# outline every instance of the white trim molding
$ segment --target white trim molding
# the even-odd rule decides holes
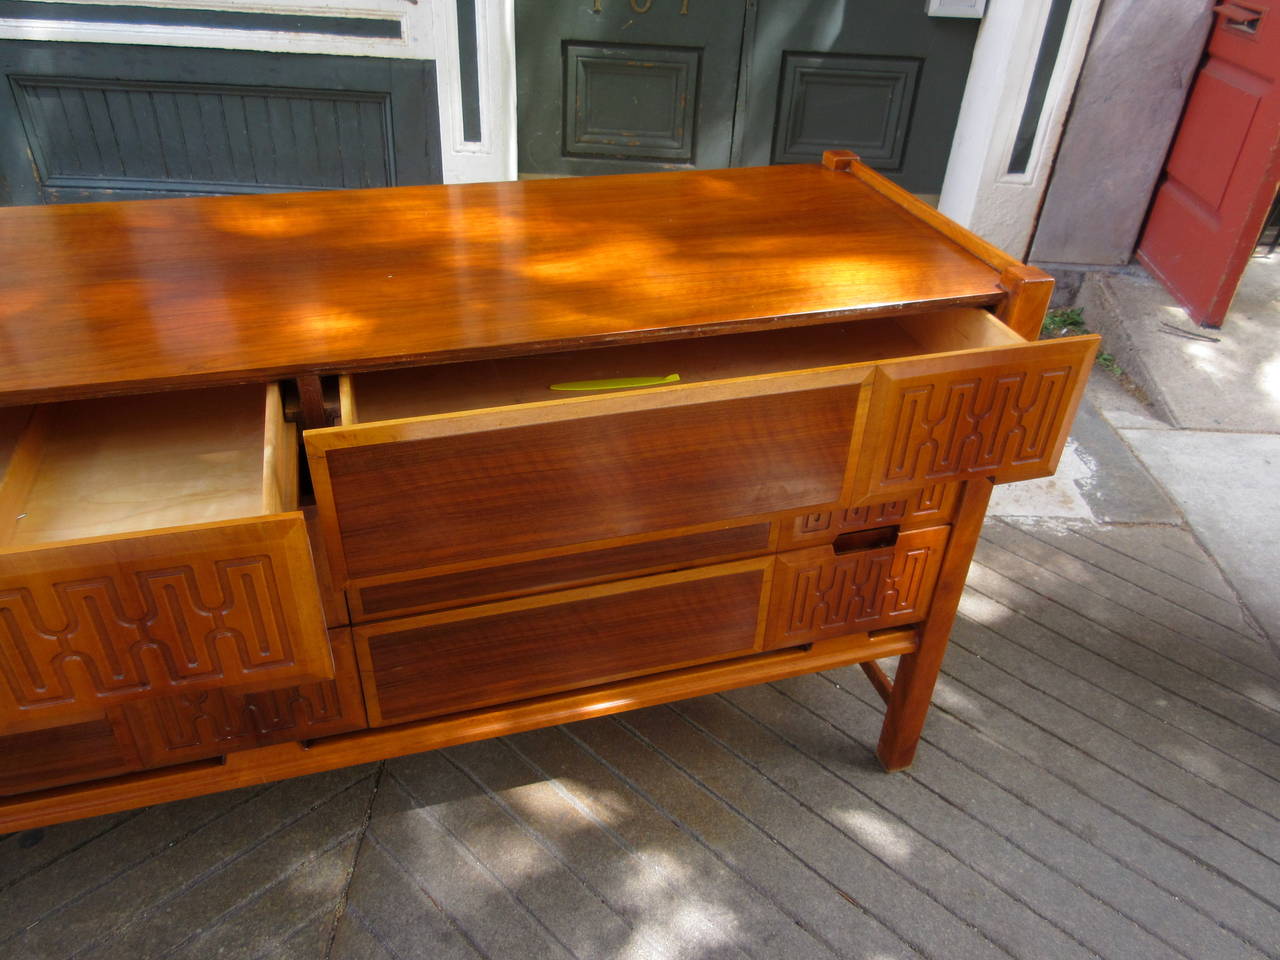
[[[986,0],[926,0],[926,13],[933,17],[970,18],[977,19],[984,15]]]
[[[431,28],[430,7],[449,0],[424,0],[418,4],[405,0],[73,0],[77,3],[102,7],[121,6],[259,14],[305,15],[349,19],[391,20],[400,23],[400,38],[353,37],[318,33],[254,30],[212,27],[146,25],[0,17],[0,38],[70,42],[89,42],[184,47],[422,59],[435,59],[439,43]],[[61,0],[34,0],[41,3],[57,3]]]
[[[940,210],[1016,257],[1023,258],[1029,246],[1042,196],[1047,186],[1053,160],[1101,0],[1072,0],[1024,173],[1008,171],[1053,0],[990,0],[977,40],[939,204]]]
[[[445,183],[452,183],[516,179],[516,113],[514,19],[514,0],[475,0],[475,30],[481,128],[481,140],[467,141],[464,134],[462,87],[457,41],[457,4],[451,0],[420,0],[432,7],[437,35],[455,38],[448,54],[436,57],[440,95],[442,154]]]

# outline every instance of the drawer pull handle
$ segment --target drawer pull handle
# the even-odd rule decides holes
[[[895,526],[890,526],[852,532],[840,535],[832,543],[833,552],[837,555],[863,550],[883,548],[895,546],[898,540],[899,528]]]
[[[1254,34],[1257,33],[1263,11],[1254,9],[1233,3],[1223,3],[1213,6],[1213,12],[1222,14],[1227,28]]]
[[[665,376],[629,377],[556,383],[551,385],[549,389],[557,391],[585,391],[610,390],[649,386],[679,382],[681,378],[678,372]]]

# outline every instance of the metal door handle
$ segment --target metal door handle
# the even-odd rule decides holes
[[[1216,5],[1212,8],[1214,13],[1222,14],[1227,22],[1238,27],[1255,33],[1262,16],[1262,11],[1257,10],[1231,3],[1223,3]]]

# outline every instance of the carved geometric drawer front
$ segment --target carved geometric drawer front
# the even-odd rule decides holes
[[[840,511],[799,514],[781,527],[778,550],[786,550],[829,543],[842,534],[860,530],[893,525],[917,527],[947,522],[951,518],[959,485],[937,483],[913,492],[901,499],[845,509]]]
[[[942,526],[901,533],[895,544],[839,554],[830,546],[794,551],[777,556],[765,647],[769,649],[799,645],[823,639],[919,622],[926,615],[950,528]]]
[[[1095,340],[1081,337],[939,358],[893,362],[880,365],[872,393],[872,423],[880,425],[882,441],[863,463],[864,500],[942,480],[989,476],[1003,482],[1047,476],[1053,474],[1096,349]]]
[[[126,704],[121,708],[131,729],[143,764],[148,767],[168,765],[286,741],[309,739],[362,728],[366,725],[359,675],[349,629],[332,630],[330,634],[337,679],[254,693],[224,690],[204,690]]]
[[[120,539],[90,541],[0,555],[0,731],[36,729],[100,716],[104,707],[144,697],[225,686],[257,690],[334,675],[301,513]]]

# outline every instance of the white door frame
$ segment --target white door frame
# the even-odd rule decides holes
[[[1016,257],[1024,258],[1030,245],[1041,201],[1048,183],[1056,150],[1101,0],[1073,0],[1040,117],[1026,173],[1010,174],[1008,170],[1052,0],[990,0],[976,44],[939,203],[941,211]]]

